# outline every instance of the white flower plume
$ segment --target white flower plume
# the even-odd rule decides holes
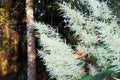
[[[40,45],[44,47],[40,50],[38,50],[39,56],[43,58],[46,66],[47,66],[47,70],[49,71],[51,76],[57,78],[57,80],[74,80],[82,77],[80,76],[83,76],[83,72],[82,65],[81,66],[77,66],[78,61],[75,60],[73,53],[73,51],[70,46],[69,46],[61,40],[59,36],[55,34],[59,34],[57,33],[53,30],[53,29],[49,27],[44,24],[38,23],[33,23],[39,31],[38,31],[40,34],[39,39],[40,37],[39,42],[40,40]]]
[[[106,2],[100,2],[96,0],[85,0],[88,4],[90,11],[94,12],[89,15],[85,15],[81,12],[75,9],[71,9],[71,7],[66,5],[68,5],[69,4],[62,5],[64,4],[60,4],[60,9],[65,12],[64,13],[63,15],[68,18],[68,23],[67,28],[68,26],[71,30],[75,31],[75,35],[79,35],[79,38],[80,42],[78,42],[78,46],[77,47],[79,48],[87,54],[90,55],[94,55],[97,59],[97,65],[100,67],[97,67],[97,68],[91,65],[89,65],[90,70],[90,74],[95,75],[99,73],[101,71],[105,71],[111,66],[116,66],[109,69],[110,70],[114,72],[120,72],[120,27],[117,23],[117,19],[116,16],[112,15],[111,12],[108,7]],[[78,63],[73,56],[73,51],[70,47],[70,46],[65,43],[61,38],[57,32],[55,32],[56,30],[49,26],[41,23],[33,23],[36,27],[38,30],[38,31],[40,34],[39,38],[40,44],[43,48],[40,50],[38,50],[39,54],[39,56],[43,58],[48,71],[50,71],[50,75],[53,77],[57,78],[57,80],[72,80],[79,79],[83,76],[83,72],[82,65],[80,66],[75,65]],[[97,19],[100,18],[101,20]]]
[[[112,14],[111,16],[112,12],[107,5],[107,2],[100,2],[97,0],[84,0],[88,3],[89,7],[89,9],[94,13],[92,15],[96,17],[99,17],[105,19],[112,18]]]
[[[96,0],[85,0],[89,3],[88,4],[93,12],[91,15],[85,16],[80,12],[75,9],[71,9],[71,7],[61,4],[60,5],[60,9],[65,13],[62,15],[67,16],[69,25],[68,23],[67,27],[68,27],[72,30],[76,32],[75,35],[80,35],[80,40],[82,41],[78,42],[78,47],[82,50],[89,55],[90,54],[94,55],[97,59],[97,63],[102,69],[102,71],[104,71],[106,70],[108,66],[116,66],[116,67],[109,69],[115,72],[117,69],[119,73],[120,69],[120,64],[115,64],[115,62],[119,62],[120,60],[120,58],[117,56],[120,55],[120,28],[117,23],[117,18],[111,14],[111,10],[110,10],[105,2],[102,2],[102,3]],[[97,19],[97,17],[100,17],[102,20]],[[106,21],[109,17],[111,20]],[[103,44],[103,46],[99,46],[102,44]],[[98,44],[98,46],[95,45]]]

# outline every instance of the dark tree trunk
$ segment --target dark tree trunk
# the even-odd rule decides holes
[[[36,61],[35,48],[35,44],[34,33],[34,29],[30,22],[31,21],[32,21],[34,17],[33,16],[33,0],[26,0],[26,13],[27,17],[26,15],[27,19],[26,17],[27,22],[26,26],[27,24],[27,47],[28,57],[28,61],[27,76],[27,80],[36,80]]]

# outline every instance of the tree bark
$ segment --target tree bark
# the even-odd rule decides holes
[[[34,29],[30,22],[31,21],[34,19],[33,12],[33,0],[26,0],[26,15],[27,19],[26,17],[27,23],[26,22],[27,28],[27,47],[28,57],[28,61],[27,76],[27,80],[36,80],[36,61],[35,48],[35,44],[34,33]]]

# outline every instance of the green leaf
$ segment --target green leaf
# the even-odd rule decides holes
[[[84,61],[83,61],[79,58],[76,59],[77,62],[79,62],[75,65],[80,66],[84,65]]]
[[[80,80],[95,80],[93,76],[91,75],[87,75],[83,76]]]
[[[96,74],[94,77],[95,80],[104,80],[105,76],[106,78],[105,73],[98,73],[100,74]]]
[[[79,66],[80,66],[84,64],[83,62],[80,62],[76,65]]]

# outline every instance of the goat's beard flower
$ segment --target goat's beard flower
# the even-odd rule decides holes
[[[75,31],[75,34],[73,35],[79,35],[79,37],[81,41],[79,42],[78,43],[78,48],[79,48],[85,52],[86,54],[91,55],[91,54],[95,56],[97,59],[97,63],[101,71],[100,72],[103,71],[103,72],[107,70],[109,66],[117,66],[113,68],[109,68],[109,70],[112,70],[114,72],[120,71],[120,66],[119,64],[115,64],[114,62],[118,62],[120,61],[120,57],[119,57],[115,55],[120,55],[120,35],[120,28],[117,23],[117,19],[116,16],[112,15],[111,12],[107,6],[108,5],[104,2],[100,3],[99,1],[95,0],[85,0],[87,1],[90,8],[93,12],[88,16],[83,16],[85,15],[77,10],[73,9],[65,5],[61,5],[60,3],[61,8],[60,9],[64,11],[64,17],[65,15],[68,19],[69,18],[67,27],[68,27],[73,31]],[[97,71],[97,69],[92,70],[95,71]],[[93,73],[95,73],[91,71],[91,75]],[[76,57],[81,57],[77,55]],[[97,19],[100,18],[101,20]],[[99,72],[99,68],[98,71]],[[109,19],[111,20],[108,20]]]
[[[74,56],[74,52],[70,47],[70,46],[65,43],[61,38],[58,33],[55,32],[55,29],[48,27],[49,25],[46,26],[46,25],[39,23],[34,23],[34,24],[39,31],[40,33],[40,37],[39,35],[40,41],[40,45],[44,47],[40,50],[38,50],[39,54],[37,55],[43,58],[48,71],[49,71],[51,76],[56,78],[59,80],[71,80],[80,79],[84,74],[83,75],[84,70],[82,68],[83,64],[82,64],[79,66],[76,65],[77,63],[82,62],[86,59],[86,55],[94,55],[97,59],[97,65],[100,66],[96,68],[95,66],[91,65],[89,65],[90,72],[88,73],[94,75],[95,75],[102,71],[103,72],[107,70],[109,66],[116,66],[108,69],[114,72],[120,72],[120,63],[119,65],[120,59],[120,49],[120,28],[117,23],[117,20],[115,16],[111,15],[111,12],[105,3],[101,3],[96,0],[86,0],[90,6],[90,7],[93,12],[93,13],[90,14],[90,16],[83,16],[85,15],[77,10],[73,9],[65,5],[60,4],[60,9],[65,12],[62,14],[68,18],[69,18],[67,27],[68,26],[72,31],[76,31],[74,35],[79,35],[80,37],[77,47],[83,51],[79,51],[75,53],[78,55],[74,57],[78,58],[82,58],[83,60],[76,61],[76,59],[72,56]],[[101,17],[102,20],[101,21],[96,18]],[[107,19],[111,18],[109,19],[112,19],[108,22],[106,22]]]
[[[58,80],[74,80],[82,77],[84,72],[82,68],[82,64],[81,66],[77,66],[77,63],[82,62],[82,60],[77,61],[75,57],[74,59],[73,51],[74,52],[71,48],[71,47],[66,44],[61,38],[60,40],[60,37],[57,32],[56,32],[51,28],[44,24],[38,23],[33,23],[39,31],[37,32],[40,32],[39,41],[40,41],[40,45],[44,47],[40,50],[38,50],[38,56],[43,58],[44,61],[46,66],[48,72],[49,70],[51,77],[55,77]]]

